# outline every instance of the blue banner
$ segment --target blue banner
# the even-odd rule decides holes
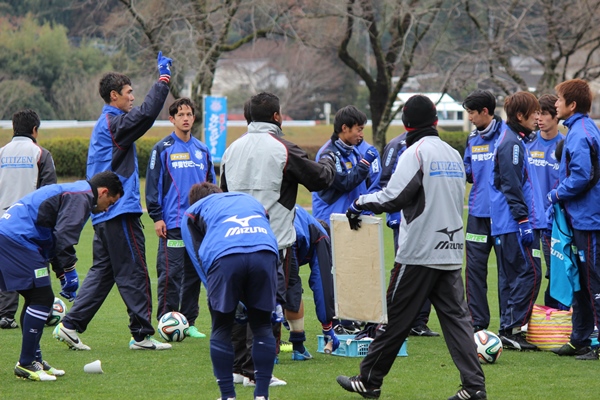
[[[220,163],[226,147],[227,125],[227,97],[204,96],[204,124],[205,142],[211,155],[213,163]]]

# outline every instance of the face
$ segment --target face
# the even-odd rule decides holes
[[[552,132],[556,131],[558,124],[558,118],[552,116],[548,111],[544,111],[539,113],[537,117],[537,124],[540,130],[545,133]]]
[[[93,214],[98,214],[107,211],[109,207],[113,205],[120,197],[120,195],[110,196],[107,188],[98,188],[98,198],[96,207],[92,211]]]
[[[185,134],[187,134],[191,131],[195,118],[191,108],[186,105],[182,105],[178,110],[177,115],[168,117],[170,121],[175,127],[175,129],[180,131]]]
[[[558,95],[558,99],[555,104],[557,112],[557,118],[561,120],[565,120],[574,114],[575,107],[577,103],[573,102],[567,106],[565,98],[561,95]]]
[[[469,121],[474,125],[480,130],[485,129],[491,121],[491,117],[488,112],[487,108],[483,108],[481,112],[474,110],[467,109],[468,117]]]
[[[344,124],[341,131],[338,136],[345,144],[355,146],[359,144],[363,140],[364,136],[363,132],[365,125],[355,125],[351,128]]]
[[[517,117],[517,118],[520,124],[524,127],[531,130],[535,130],[537,119],[538,119],[539,111],[534,111],[529,117],[525,118],[523,114],[518,112]]]
[[[133,93],[133,88],[129,85],[125,85],[122,89],[120,94],[116,91],[111,91],[111,105],[120,109],[125,112],[129,112],[133,107],[134,96]]]

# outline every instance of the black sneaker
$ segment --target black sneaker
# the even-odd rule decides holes
[[[3,329],[14,329],[18,328],[18,324],[16,322],[13,318],[3,317],[0,320],[0,328]]]
[[[430,330],[430,328],[426,325],[422,325],[415,327],[411,328],[409,335],[412,336],[437,337],[441,335],[440,334],[436,332]]]
[[[361,381],[360,376],[354,376],[350,377],[344,376],[337,376],[336,380],[340,386],[346,390],[352,392],[360,394],[363,398],[376,399],[380,397],[380,388],[369,388]]]
[[[500,337],[504,349],[523,351],[528,350],[538,350],[537,346],[534,345],[526,341],[524,334],[520,332],[515,334],[509,335],[500,336]]]
[[[470,399],[485,400],[487,399],[487,395],[485,391],[481,390],[477,391],[469,391],[463,388],[464,389],[459,390],[454,396],[448,398],[448,400],[468,400]]]
[[[574,357],[577,359],[575,360],[599,360],[599,354],[600,350],[598,349],[591,349],[588,353]]]
[[[559,348],[551,349],[552,352],[560,356],[578,356],[586,354],[592,350],[590,346],[579,346],[573,345],[570,341]]]

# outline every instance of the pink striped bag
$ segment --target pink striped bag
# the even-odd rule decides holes
[[[536,345],[540,350],[549,350],[560,347],[569,341],[570,336],[572,329],[572,310],[567,311],[559,310],[546,306],[538,305],[534,305],[532,314],[528,324],[527,333],[527,341],[532,344]]]

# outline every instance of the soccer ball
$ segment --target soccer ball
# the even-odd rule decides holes
[[[50,312],[46,322],[46,326],[54,326],[61,322],[67,312],[67,308],[64,302],[60,298],[55,297],[51,312]]]
[[[477,347],[477,351],[480,363],[492,363],[496,362],[502,353],[502,343],[499,337],[495,334],[487,330],[481,330],[474,333],[474,339]]]
[[[165,314],[160,318],[158,326],[158,332],[163,339],[169,342],[179,342],[184,340],[189,324],[187,318],[181,313],[173,311]]]

